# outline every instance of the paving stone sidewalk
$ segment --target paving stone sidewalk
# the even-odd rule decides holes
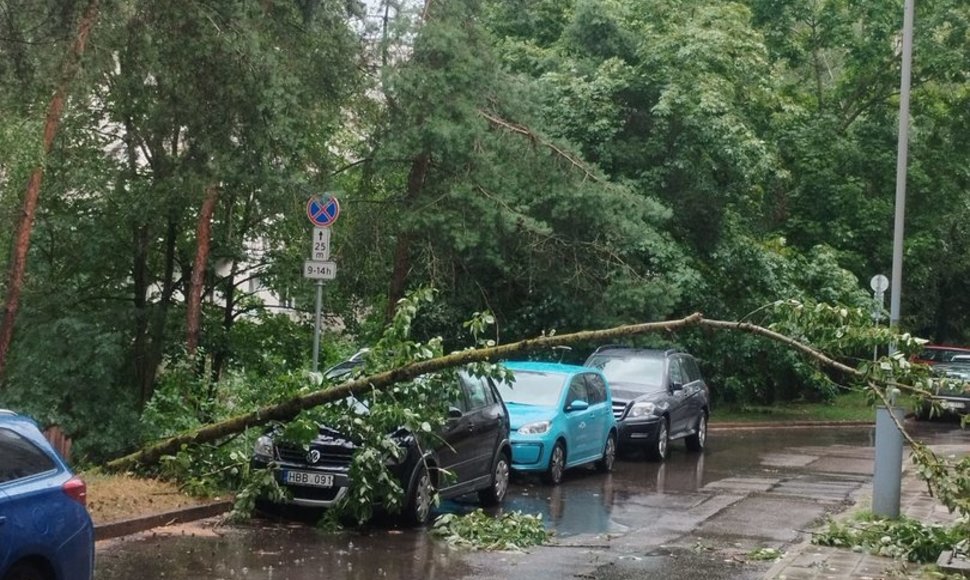
[[[765,578],[775,580],[863,579],[908,578],[917,570],[918,566],[884,557],[855,552],[848,549],[818,546],[811,544],[811,537],[805,537],[802,542],[789,548],[784,557],[776,562],[767,572]],[[956,514],[950,514],[945,507],[929,494],[925,483],[918,478],[907,454],[904,458],[900,498],[900,514],[925,522],[949,523],[956,519]],[[856,498],[856,505],[836,517],[846,517],[871,503],[872,487],[871,483],[862,488]],[[970,452],[970,446],[948,446],[932,447],[937,453],[962,455]]]

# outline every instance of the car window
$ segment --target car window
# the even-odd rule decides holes
[[[27,439],[8,429],[0,428],[0,459],[0,483],[15,480],[55,469],[56,465],[50,457]]]
[[[696,361],[692,356],[685,356],[682,358],[683,368],[689,382],[693,382],[701,380],[702,376]]]
[[[606,401],[606,384],[602,376],[595,373],[588,373],[585,375],[587,382],[587,386],[589,399],[589,403],[592,404],[602,403]]]
[[[567,405],[575,401],[584,401],[589,403],[589,399],[587,393],[586,382],[583,375],[577,375],[572,378],[569,385],[569,390],[566,402]]]
[[[633,355],[625,356],[593,354],[585,365],[602,371],[608,381],[616,388],[621,384],[625,389],[645,392],[654,388],[660,387],[663,383],[664,361],[663,357]]]
[[[679,358],[671,358],[669,365],[669,378],[670,384],[677,384],[682,385],[686,384],[685,376],[683,372]]]
[[[449,406],[457,409],[463,412],[467,412],[468,408],[465,398],[465,389],[463,388],[455,395],[455,399],[449,402]]]
[[[497,387],[505,404],[519,404],[545,406],[553,406],[557,405],[565,384],[564,375],[559,373],[551,373],[536,371],[514,370],[514,382],[502,381],[497,382]]]
[[[462,376],[461,380],[468,402],[468,410],[470,411],[484,407],[489,404],[489,400],[488,387],[481,378],[469,377]]]

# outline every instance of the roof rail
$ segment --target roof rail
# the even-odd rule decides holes
[[[634,348],[629,345],[617,343],[618,344],[610,344],[602,345],[596,348],[594,352],[597,352],[601,350],[613,348]]]
[[[0,415],[15,416],[17,415],[17,413],[11,410],[5,409],[0,409]]]

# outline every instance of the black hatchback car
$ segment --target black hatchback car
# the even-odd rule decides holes
[[[399,460],[389,462],[388,467],[399,480],[406,494],[403,516],[408,523],[421,526],[430,520],[435,491],[443,500],[476,491],[482,504],[495,505],[501,503],[507,492],[510,474],[511,447],[509,440],[509,415],[500,396],[490,380],[460,373],[461,398],[449,408],[447,421],[434,448],[421,450],[414,438],[402,430],[392,435],[406,450]],[[353,441],[331,428],[322,425],[318,435],[307,448],[276,441],[270,433],[260,437],[255,444],[252,462],[254,468],[272,468],[279,483],[291,493],[290,503],[301,506],[326,508],[334,505],[349,491],[351,459],[357,447]],[[447,472],[454,477],[443,477]]]
[[[653,460],[664,461],[669,453],[669,441],[684,438],[690,451],[702,451],[706,443],[708,418],[710,410],[708,387],[703,379],[696,361],[691,355],[675,350],[642,349],[623,346],[605,346],[597,349],[586,361],[585,365],[602,370],[612,388],[613,411],[618,423],[618,449],[643,448]]]

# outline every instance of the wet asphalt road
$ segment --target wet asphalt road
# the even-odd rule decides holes
[[[679,442],[667,463],[655,464],[636,456],[619,459],[614,473],[605,476],[588,469],[571,470],[560,487],[551,488],[529,478],[515,482],[502,509],[541,514],[556,535],[552,544],[520,553],[479,553],[453,549],[422,530],[399,529],[382,521],[365,533],[324,534],[307,525],[285,521],[257,520],[245,526],[215,526],[210,522],[98,544],[97,580],[173,578],[184,579],[332,579],[337,580],[392,579],[525,579],[570,578],[616,580],[631,578],[760,578],[771,563],[748,561],[747,554],[756,547],[784,548],[829,513],[844,509],[872,475],[873,433],[871,428],[806,429],[711,432],[704,454],[687,453]],[[954,424],[918,424],[914,433],[927,443],[968,443],[970,435]],[[472,501],[444,502],[439,511],[469,511],[477,507]]]

